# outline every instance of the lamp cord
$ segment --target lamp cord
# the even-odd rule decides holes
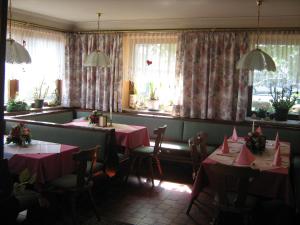
[[[257,26],[256,37],[257,35],[256,40],[256,48],[258,48],[259,44],[258,46],[259,40],[259,36],[260,20],[260,7],[262,3],[262,0],[257,0],[257,16],[258,14],[257,21]]]
[[[11,35],[12,31],[11,33],[12,21],[12,11],[11,0],[9,2],[9,18],[10,16],[9,25],[9,39],[11,39],[12,33]]]
[[[97,13],[98,15],[98,24],[97,22],[98,28],[98,33],[100,33],[100,19],[101,13]]]

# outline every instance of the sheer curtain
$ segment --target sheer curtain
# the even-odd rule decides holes
[[[31,102],[33,99],[33,95],[34,89],[40,85],[43,80],[46,83],[45,88],[49,85],[48,98],[49,100],[55,89],[55,80],[63,78],[65,71],[65,42],[66,38],[64,33],[26,26],[12,25],[12,38],[21,44],[24,43],[32,59],[32,64],[10,64],[6,63],[6,72],[5,76],[6,80],[5,96],[7,102],[7,84],[8,79],[19,79],[19,99]]]
[[[249,84],[253,86],[252,109],[255,110],[262,107],[266,108],[267,110],[271,110],[271,105],[269,101],[271,98],[270,91],[270,87],[274,87],[276,86],[279,90],[284,87],[288,87],[292,86],[294,91],[300,91],[300,31],[260,31],[259,48],[268,53],[272,57],[275,62],[276,66],[276,72],[260,71],[254,71],[253,76]],[[250,37],[250,41],[251,49],[255,48],[256,37],[256,33],[251,33]]]
[[[124,71],[124,79],[134,81],[135,87],[136,87],[140,102],[145,102],[149,99],[150,91],[150,85],[153,85],[155,90],[156,96],[158,98],[161,105],[168,105],[173,104],[177,94],[175,74],[176,54],[178,35],[178,33],[173,32],[145,33],[138,32],[136,33],[126,33],[124,37],[124,61],[126,59]]]

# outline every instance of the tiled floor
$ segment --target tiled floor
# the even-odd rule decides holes
[[[202,215],[196,207],[192,208],[191,216],[187,216],[185,212],[188,206],[191,189],[191,185],[163,181],[160,185],[158,180],[156,180],[154,189],[152,188],[151,183],[143,179],[140,183],[136,177],[130,177],[127,184],[111,185],[112,188],[102,195],[101,193],[96,193],[96,197],[103,216],[116,219],[121,221],[139,225],[163,225],[172,224],[177,225],[208,224],[213,210],[207,210],[209,215]]]
[[[148,183],[144,177],[140,183],[136,176],[130,176],[127,185],[119,179],[98,179],[95,183],[93,191],[96,202],[102,217],[112,220],[125,222],[136,225],[193,225],[197,224],[204,225],[209,225],[212,220],[214,214],[214,210],[211,206],[204,206],[200,209],[194,206],[191,211],[189,216],[186,215],[186,210],[189,202],[192,184],[190,167],[174,165],[167,165],[164,169],[165,177],[162,183],[156,180],[154,189],[149,181]],[[267,214],[266,221],[260,224],[286,224],[286,217],[281,219],[281,209],[272,207],[270,211],[262,211],[262,214]],[[78,203],[78,215],[83,223],[94,216],[89,204],[83,196]],[[53,224],[57,225],[66,224],[63,218],[57,212],[57,202],[51,202],[53,207],[49,209],[47,221],[47,224]],[[209,205],[211,204],[212,200],[204,195],[200,197]],[[276,214],[280,216],[271,223],[269,223]],[[229,224],[233,225],[233,218],[229,218]]]

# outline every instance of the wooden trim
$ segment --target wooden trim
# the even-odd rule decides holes
[[[247,112],[247,116],[251,116],[252,112],[252,99],[253,91],[253,87],[254,86],[250,85],[248,87],[248,97]]]
[[[5,121],[20,123],[37,125],[44,126],[52,127],[56,127],[66,129],[70,129],[87,130],[97,131],[106,132],[112,132],[110,131],[115,129],[114,128],[110,128],[92,127],[83,127],[67,125],[59,124],[58,123],[46,122],[30,120],[13,118],[9,117],[4,117]]]
[[[8,80],[8,99],[15,99],[17,95],[17,94],[19,91],[19,80],[15,79],[11,79],[13,80]]]
[[[4,154],[3,153],[3,142],[4,142],[3,138],[5,130],[4,115],[4,97],[5,77],[5,63],[6,43],[6,39],[7,19],[7,0],[4,0],[0,1],[0,91],[0,121],[0,159],[3,159]]]

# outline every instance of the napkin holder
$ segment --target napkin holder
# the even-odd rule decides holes
[[[108,119],[107,116],[103,115],[100,115],[99,118],[99,126],[102,127],[107,127],[107,123]]]

